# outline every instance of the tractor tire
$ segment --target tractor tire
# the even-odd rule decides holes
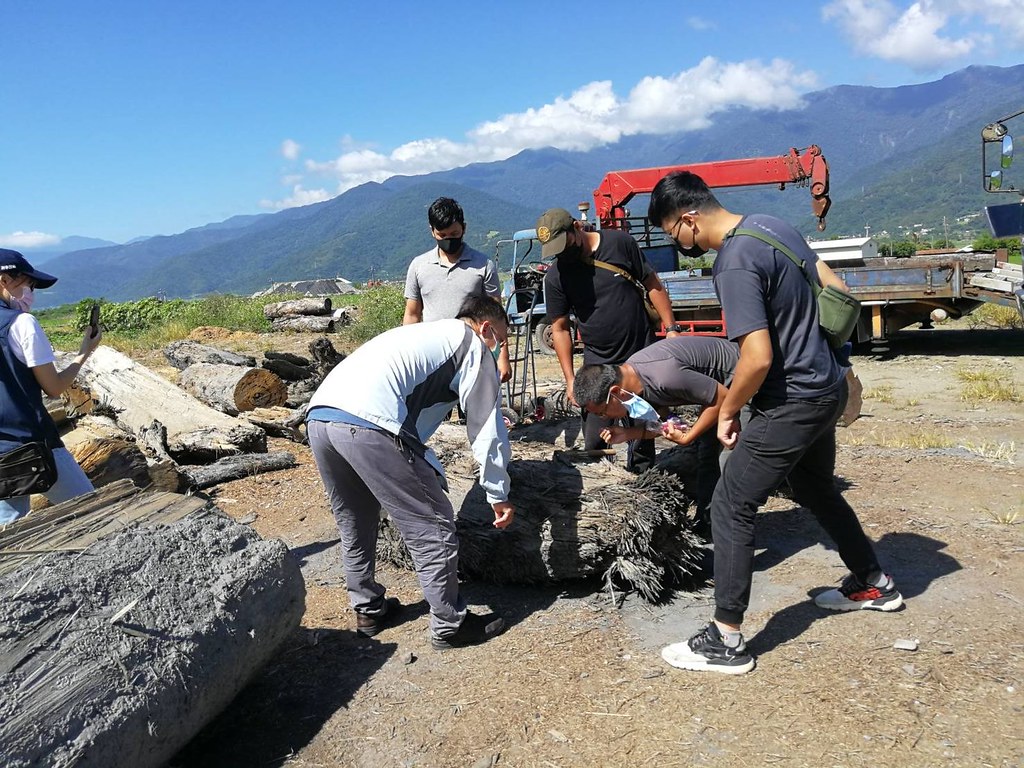
[[[507,429],[511,429],[522,422],[522,418],[516,410],[508,407],[501,407],[501,413]]]
[[[544,318],[535,325],[533,333],[533,345],[535,350],[543,354],[550,355],[554,355],[555,351],[552,340],[551,325]]]

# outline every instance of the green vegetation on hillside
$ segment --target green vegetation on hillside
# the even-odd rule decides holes
[[[89,299],[34,313],[55,348],[70,351],[77,350],[87,325],[92,303],[100,303],[104,343],[124,351],[136,349],[156,349],[176,340],[185,338],[198,327],[217,327],[232,331],[268,333],[272,327],[263,314],[263,306],[273,302],[266,297],[256,298],[219,294],[193,300],[151,298],[119,303]],[[339,329],[336,335],[342,346],[357,345],[401,324],[405,302],[402,287],[397,285],[381,285],[357,294],[343,297],[346,304],[360,307],[356,321],[349,327]],[[278,296],[273,301],[289,299],[297,296]]]

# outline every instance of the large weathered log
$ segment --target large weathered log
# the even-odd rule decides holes
[[[330,315],[332,311],[332,302],[330,298],[304,298],[273,303],[264,306],[263,311],[266,318],[272,320],[279,318],[298,315],[309,316],[321,316]]]
[[[180,340],[168,344],[163,351],[168,362],[177,369],[182,370],[194,364],[201,363],[229,365],[251,367],[257,365],[254,357],[235,353],[189,340]]]
[[[261,364],[264,369],[272,372],[285,381],[291,382],[304,380],[312,377],[314,373],[311,367],[298,365],[290,361],[282,359],[264,359]]]
[[[97,542],[89,535],[69,540],[45,558],[28,556],[29,562],[0,578],[0,763],[11,768],[40,765],[88,765],[133,768],[163,765],[231,701],[297,627],[304,609],[304,587],[299,567],[279,540],[263,541],[251,530],[208,508],[199,499],[164,493],[122,495],[111,503],[96,503],[99,492],[28,516],[0,534],[3,554],[21,547],[11,540],[28,528],[37,514],[69,518],[67,528],[87,529],[114,519],[122,530]],[[126,519],[149,522],[124,529]]]
[[[270,407],[283,405],[287,398],[287,387],[280,377],[271,371],[261,368],[244,368],[236,366],[199,363],[182,370],[179,382],[180,386],[203,402],[225,413],[233,415],[259,407]]]
[[[344,326],[350,325],[355,319],[359,309],[355,306],[346,306],[333,311],[331,316],[337,325]]]
[[[288,331],[321,333],[334,331],[334,320],[329,316],[322,317],[314,316],[284,316],[271,321],[272,329],[276,331]]]
[[[109,418],[89,415],[80,419],[73,430],[62,438],[66,447],[89,478],[95,487],[101,487],[117,480],[128,479],[141,488],[152,483],[148,464],[145,456],[133,438],[122,430]]]
[[[67,406],[60,398],[52,398],[44,396],[44,405],[49,415],[59,430],[68,425],[70,416],[67,411]]]
[[[294,455],[287,452],[271,452],[271,453],[237,455],[225,457],[209,465],[191,466],[181,467],[191,488],[202,489],[225,482],[261,473],[294,467],[296,463]]]
[[[79,373],[79,381],[89,390],[93,399],[108,404],[116,413],[118,423],[134,434],[157,419],[167,428],[168,451],[176,460],[196,462],[240,452],[261,452],[266,450],[266,433],[253,425],[228,416],[204,404],[181,389],[111,347],[99,346]]]
[[[300,381],[290,382],[288,386],[288,398],[285,405],[290,408],[298,408],[308,404],[319,383],[316,379],[310,378]]]
[[[267,360],[283,360],[297,366],[306,367],[310,366],[313,361],[300,355],[287,352],[271,351],[265,351],[263,357]]]
[[[299,427],[303,420],[304,411],[300,412],[289,408],[279,406],[272,408],[259,408],[240,414],[243,418],[260,427],[270,436],[287,438],[297,442],[305,443],[305,436]]]
[[[466,443],[464,430],[444,426],[431,444],[446,468],[450,498],[458,516],[459,569],[468,577],[501,583],[540,583],[601,577],[610,588],[637,590],[647,601],[661,602],[675,590],[694,586],[702,557],[701,539],[692,532],[688,514],[689,500],[679,479],[654,470],[638,477],[605,460],[571,461],[570,453],[556,452],[550,443],[529,441],[529,428],[518,429],[510,471],[512,482],[510,499],[517,509],[514,523],[503,531],[493,528],[494,515],[477,480],[476,465]],[[408,556],[397,532],[385,520],[378,550],[380,558],[408,566]]]
[[[329,338],[319,337],[311,342],[308,346],[313,364],[317,370],[317,379],[322,380],[341,360],[345,359],[345,354],[337,351]]]

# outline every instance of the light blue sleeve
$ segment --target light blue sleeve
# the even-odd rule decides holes
[[[511,454],[508,433],[500,408],[500,383],[493,358],[482,342],[475,338],[462,363],[458,385],[460,403],[466,415],[467,433],[474,457],[480,466],[479,483],[485,492],[488,503],[493,504],[509,500],[510,484],[508,470]]]

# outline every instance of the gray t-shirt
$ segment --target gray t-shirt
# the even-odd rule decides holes
[[[763,384],[753,399],[754,404],[763,407],[790,399],[810,399],[830,394],[840,387],[845,372],[838,362],[819,326],[817,302],[804,273],[787,256],[761,240],[747,236],[738,235],[727,239],[719,251],[713,267],[714,284],[724,313],[728,338],[734,341],[756,330],[768,329],[772,343],[773,361]],[[756,214],[744,217],[737,228],[759,229],[788,247],[805,262],[806,274],[818,283],[816,267],[818,257],[792,226],[773,216]]]
[[[426,322],[455,318],[465,299],[471,296],[489,296],[495,299],[500,299],[500,289],[497,270],[494,261],[465,244],[454,266],[441,259],[436,246],[429,251],[414,258],[408,269],[404,298],[420,301],[423,305],[422,321]]]
[[[707,406],[714,402],[718,384],[728,387],[732,380],[738,358],[738,346],[728,340],[711,337],[681,336],[659,341],[634,354],[626,361],[636,372],[643,384],[642,397],[656,407],[691,405]]]

